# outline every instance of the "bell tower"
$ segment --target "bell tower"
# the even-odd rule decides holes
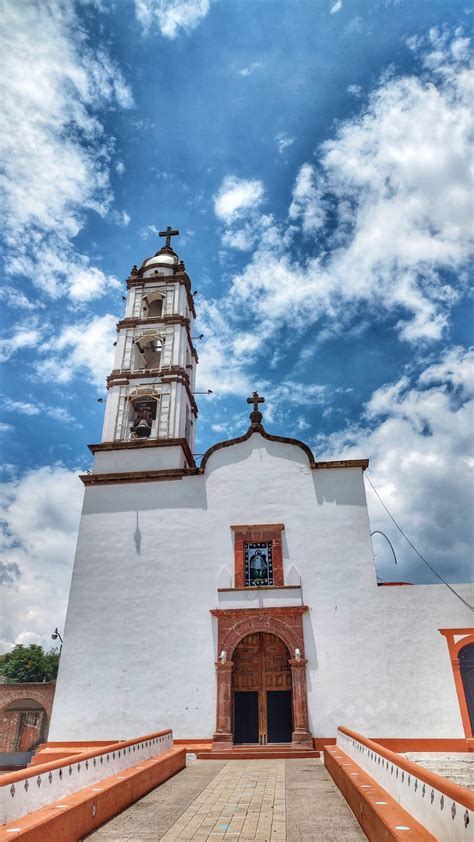
[[[127,280],[128,291],[125,316],[117,325],[118,332],[113,370],[107,380],[108,393],[101,444],[89,446],[94,454],[94,473],[179,469],[194,467],[195,423],[198,412],[194,397],[196,365],[199,359],[192,340],[192,326],[196,316],[190,282],[183,263],[171,246],[171,238],[180,232],[169,227],[159,235],[166,238],[163,246],[155,255],[144,260],[140,268],[134,265]]]

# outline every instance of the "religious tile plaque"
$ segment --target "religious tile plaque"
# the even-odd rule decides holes
[[[273,573],[272,548],[272,542],[257,542],[253,543],[244,543],[244,550],[245,580],[245,586],[268,586],[274,584]]]

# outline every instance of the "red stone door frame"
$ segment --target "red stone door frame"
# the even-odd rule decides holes
[[[240,641],[249,634],[259,632],[275,634],[284,642],[290,653],[289,663],[292,673],[292,689],[293,721],[292,748],[313,748],[313,740],[309,729],[307,695],[306,672],[307,661],[304,656],[303,614],[308,610],[308,606],[293,606],[289,607],[244,609],[213,609],[210,613],[218,619],[218,658],[216,665],[217,699],[216,706],[216,731],[213,738],[213,751],[231,747],[233,743],[232,718],[232,684],[233,654]],[[225,659],[221,660],[221,653],[225,653]]]
[[[474,643],[474,628],[461,628],[439,629],[439,632],[446,638],[448,645],[449,653],[460,710],[463,727],[465,736],[469,741],[474,743],[474,735],[471,726],[470,718],[460,669],[459,654],[460,650],[468,644]]]

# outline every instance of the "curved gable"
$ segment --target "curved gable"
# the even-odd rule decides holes
[[[243,443],[250,439],[253,433],[258,433],[260,436],[268,441],[295,446],[303,450],[308,459],[309,466],[313,468],[317,466],[311,449],[304,443],[296,439],[285,437],[272,435],[266,432],[263,427],[255,429],[252,425],[244,435],[217,443],[209,448],[203,456],[200,467],[200,472],[204,473],[208,461],[215,452],[225,448]]]

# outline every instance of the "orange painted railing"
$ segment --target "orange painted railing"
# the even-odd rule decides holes
[[[376,742],[342,726],[338,726],[338,731],[363,745],[414,777],[422,781],[454,801],[464,806],[474,812],[474,793],[457,784],[418,764],[411,761]]]
[[[172,733],[172,729],[165,729],[143,736],[129,740],[112,742],[108,744],[104,744],[96,749],[78,753],[61,759],[33,766],[29,768],[6,774],[1,776],[0,783],[2,788],[10,785],[63,767],[67,767],[72,764],[85,761],[101,755],[127,748],[137,744],[152,740]]]

